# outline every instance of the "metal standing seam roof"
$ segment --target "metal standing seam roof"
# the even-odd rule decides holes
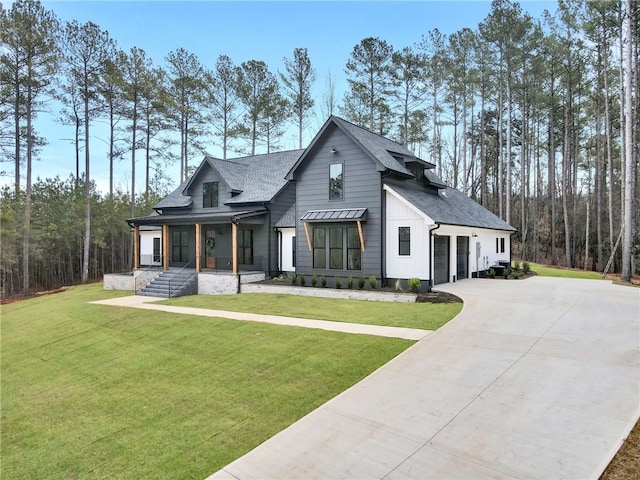
[[[358,220],[365,221],[367,216],[367,208],[355,208],[351,209],[321,210],[309,210],[301,217],[301,221],[306,222],[331,222],[354,221]]]

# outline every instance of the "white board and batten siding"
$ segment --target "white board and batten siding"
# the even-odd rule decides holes
[[[435,255],[435,237],[448,238],[448,265],[447,282],[457,280],[458,263],[457,252],[458,238],[466,237],[468,241],[468,257],[467,273],[468,277],[480,271],[485,271],[500,261],[509,261],[511,257],[510,252],[510,233],[506,231],[467,226],[437,224],[434,220],[390,189],[386,188],[386,219],[385,223],[386,233],[386,276],[390,278],[407,278],[416,277],[422,280],[437,279],[430,257]],[[410,227],[410,255],[399,255],[399,227]],[[433,232],[431,238],[431,243],[429,247],[429,229]]]
[[[400,278],[405,279],[414,277],[424,280],[429,279],[429,249],[427,248],[429,225],[433,225],[433,220],[417,210],[407,202],[387,190],[386,195],[386,230],[385,234],[386,242],[386,277],[391,278]],[[399,255],[399,227],[410,227],[410,255]]]

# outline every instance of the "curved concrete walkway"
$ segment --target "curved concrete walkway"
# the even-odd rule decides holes
[[[209,478],[214,479],[373,479],[598,478],[639,416],[639,340],[640,290],[603,281],[536,278],[519,281],[470,279],[442,288],[465,299],[465,306],[460,315],[436,332],[428,336],[377,371]]]

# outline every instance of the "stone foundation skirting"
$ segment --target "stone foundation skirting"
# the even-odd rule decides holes
[[[154,278],[161,273],[161,269],[146,269],[142,270],[137,270],[132,273],[121,273],[105,274],[103,278],[103,289],[108,290],[114,290],[133,291],[142,289]]]
[[[415,303],[417,295],[409,293],[399,293],[368,290],[356,290],[310,287],[298,287],[283,285],[275,285],[251,283],[241,285],[241,293],[261,293],[286,294],[315,297],[331,298],[355,300],[392,302],[411,303]]]

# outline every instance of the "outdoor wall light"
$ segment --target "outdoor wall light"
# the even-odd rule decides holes
[[[335,154],[337,153],[337,148],[336,150],[335,146],[332,146],[330,152],[330,153]]]
[[[475,233],[472,233],[472,237],[474,237],[474,238],[479,236]]]

